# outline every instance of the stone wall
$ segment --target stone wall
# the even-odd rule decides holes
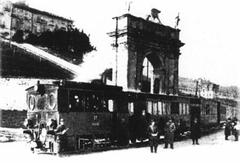
[[[27,115],[27,111],[25,110],[21,111],[15,110],[0,110],[0,127],[13,128],[23,128],[24,126],[23,124],[25,119]]]

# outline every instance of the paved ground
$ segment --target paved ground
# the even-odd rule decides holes
[[[50,155],[36,154],[32,154],[24,142],[18,142],[0,143],[0,147],[1,159],[8,162],[30,162],[34,163],[39,162],[55,162],[74,163],[72,162],[94,163],[98,162],[105,163],[111,162],[112,163],[135,162],[133,163],[146,162],[156,163],[159,162],[170,162],[197,163],[210,162],[214,163],[219,162],[227,162],[232,161],[236,162],[240,153],[240,142],[235,142],[231,136],[229,141],[225,141],[224,138],[223,131],[222,131],[200,138],[200,145],[192,145],[191,140],[186,140],[179,142],[175,142],[175,150],[169,149],[163,149],[163,144],[159,145],[158,152],[157,154],[151,153],[149,147],[119,150],[96,153],[80,155],[74,155],[62,157],[54,156]]]

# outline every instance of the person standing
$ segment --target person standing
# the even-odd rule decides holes
[[[164,148],[168,148],[168,144],[170,144],[170,148],[173,149],[174,147],[173,145],[174,141],[174,133],[176,129],[174,122],[173,123],[172,119],[169,119],[165,126],[165,133],[164,137],[165,141],[165,145]]]
[[[198,139],[200,138],[201,132],[200,128],[200,124],[197,118],[194,118],[194,120],[191,125],[191,138],[194,146],[194,144],[200,145],[199,144]]]
[[[231,134],[232,127],[231,122],[231,118],[228,118],[226,122],[224,132],[225,136],[225,140],[228,140],[228,136],[232,135]]]
[[[148,128],[149,136],[149,140],[151,153],[153,153],[153,149],[155,153],[157,153],[158,141],[158,130],[154,120],[152,120],[151,123]]]
[[[59,152],[64,151],[66,147],[67,143],[66,140],[67,142],[66,131],[69,129],[65,127],[64,120],[62,119],[60,119],[60,123],[57,127],[55,131],[56,132],[57,140],[57,146],[58,144],[57,151]]]
[[[232,131],[235,138],[235,141],[238,141],[239,133],[240,127],[240,123],[239,122],[235,117],[233,128],[232,130],[234,131]]]

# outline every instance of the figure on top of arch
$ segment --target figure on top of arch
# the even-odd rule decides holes
[[[148,15],[146,19],[148,21],[157,22],[155,20],[157,19],[158,22],[156,23],[162,24],[162,23],[159,18],[158,14],[162,12],[161,11],[157,9],[153,8],[152,10],[151,8],[151,14]]]

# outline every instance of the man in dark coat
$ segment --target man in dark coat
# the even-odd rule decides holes
[[[173,123],[172,119],[169,119],[165,126],[165,130],[164,128],[165,132],[164,138],[165,140],[165,147],[163,148],[168,148],[168,144],[170,144],[170,148],[173,149],[174,147],[173,148],[174,137],[174,133],[176,129],[174,122]]]
[[[68,129],[68,128],[65,127],[64,120],[62,119],[60,119],[60,124],[58,125],[56,130],[55,130],[57,137],[57,141],[58,145],[57,149],[58,147],[57,151],[60,152],[64,150],[65,150],[67,144],[67,140],[66,133]]]
[[[154,152],[157,153],[158,141],[158,131],[157,127],[155,123],[155,121],[151,121],[151,123],[148,128],[149,138],[150,148],[152,154],[153,152],[153,148],[154,150]]]
[[[228,136],[232,135],[231,134],[232,127],[231,122],[231,118],[228,118],[225,125],[225,129],[224,132],[225,136],[225,140],[228,140]]]
[[[200,138],[201,132],[200,128],[200,124],[197,118],[196,117],[191,125],[191,138],[194,146],[195,142],[198,146],[199,144],[198,139]]]

